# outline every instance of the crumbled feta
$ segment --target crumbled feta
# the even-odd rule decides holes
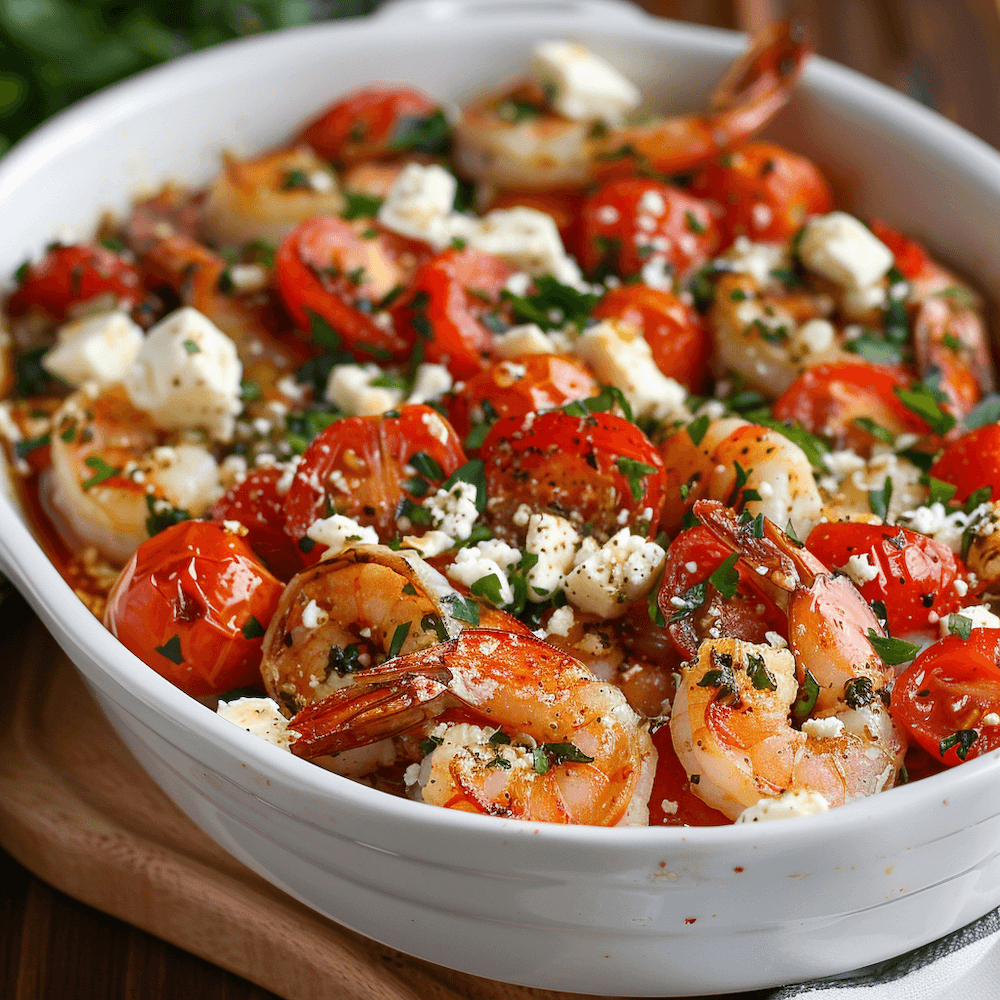
[[[824,319],[812,319],[798,327],[793,336],[794,345],[806,353],[817,354],[827,350],[833,346],[835,340],[836,330],[832,323]]]
[[[576,551],[580,538],[576,530],[567,520],[555,515],[535,513],[529,516],[525,550],[539,557],[526,576],[528,586],[527,597],[536,602],[545,601],[561,583],[565,574],[573,568]]]
[[[425,363],[418,366],[410,393],[407,399],[407,404],[422,404],[437,399],[447,392],[451,390],[453,383],[452,377],[446,366],[438,364]]]
[[[298,733],[288,727],[288,722],[281,713],[278,704],[270,698],[243,698],[228,702],[220,701],[216,713],[222,718],[265,740],[275,746],[288,752],[293,737],[298,737]]]
[[[378,212],[378,221],[387,228],[402,235],[427,242],[438,251],[447,247],[455,234],[452,222],[452,211],[457,185],[455,177],[440,165],[411,163],[403,169],[390,188]]]
[[[942,503],[936,502],[928,506],[922,506],[900,513],[896,519],[898,523],[922,534],[928,535],[951,548],[957,554],[961,554],[963,533],[970,525],[975,526],[981,521],[988,520],[992,507],[990,503],[979,505],[969,513],[958,510],[949,512]]]
[[[668,257],[661,254],[654,254],[643,264],[640,274],[643,283],[651,288],[669,291],[673,288],[673,267]]]
[[[841,298],[841,309],[849,319],[861,319],[867,316],[871,311],[884,309],[888,304],[888,300],[884,284],[878,283],[865,288],[857,289],[852,288],[845,290]]]
[[[335,365],[331,368],[325,391],[325,399],[348,414],[362,416],[377,415],[399,407],[403,400],[403,392],[395,388],[372,386],[370,382],[384,374],[374,362],[363,365],[347,364]]]
[[[638,106],[642,97],[636,86],[602,58],[578,44],[563,40],[550,40],[538,43],[534,52],[531,67],[532,76],[550,95],[551,106],[566,118],[575,121],[600,121],[612,125],[619,123],[627,112]]]
[[[170,314],[149,330],[138,354],[123,378],[124,387],[134,405],[147,412],[157,426],[165,430],[203,427],[214,440],[231,441],[236,416],[242,408],[240,383],[242,371],[235,344],[205,316],[191,307],[183,307]]]
[[[470,588],[476,581],[492,576],[496,578],[499,586],[499,605],[503,606],[511,603],[514,597],[512,589],[503,567],[498,564],[496,560],[485,555],[479,548],[470,546],[459,550],[456,555],[455,560],[446,570],[447,576]]]
[[[860,220],[844,212],[836,211],[808,222],[799,245],[799,257],[808,269],[849,289],[867,289],[884,277],[894,263],[894,254]]]
[[[846,565],[838,568],[843,572],[859,587],[879,577],[880,571],[872,562],[868,554],[862,553],[850,556]]]
[[[812,815],[828,811],[830,807],[828,801],[820,793],[808,790],[792,789],[775,798],[763,798],[756,804],[744,810],[734,822],[745,823],[777,820]]]
[[[629,604],[648,592],[665,558],[665,552],[660,546],[638,535],[632,535],[628,528],[623,528],[597,551],[577,564],[564,579],[563,589],[569,602],[581,610],[606,619],[618,617],[625,613]]]
[[[379,540],[376,530],[369,526],[362,526],[349,517],[337,514],[316,521],[307,528],[307,537],[328,547],[327,551],[323,554],[323,558],[331,558],[344,549],[356,544],[378,544]]]
[[[308,629],[315,629],[326,623],[329,619],[329,615],[326,610],[320,607],[314,599],[307,604],[301,615],[301,620],[304,627]]]
[[[478,490],[475,485],[464,481],[458,481],[447,491],[440,487],[432,496],[426,497],[422,502],[422,506],[429,510],[435,527],[453,538],[461,540],[468,539],[479,514],[476,504]]]
[[[413,549],[419,552],[423,558],[428,559],[446,552],[455,545],[455,540],[449,535],[442,531],[432,530],[421,536],[408,535],[403,537],[402,542],[403,546]]]
[[[258,264],[243,264],[237,263],[229,266],[227,272],[234,288],[237,292],[248,293],[261,291],[269,285],[269,277],[267,269]]]
[[[547,635],[557,635],[563,637],[567,637],[575,622],[575,618],[572,606],[568,604],[554,610],[546,623],[545,630]]]
[[[950,619],[960,617],[968,621],[971,629],[1000,629],[1000,618],[983,605],[974,605],[961,608],[957,611],[940,619],[939,625],[940,635],[943,637],[948,635],[950,631]]]
[[[223,492],[218,465],[212,453],[200,445],[180,444],[173,447],[164,446],[153,449],[148,461],[139,466],[145,477],[144,481],[153,481],[162,489],[165,496],[174,507],[186,510],[193,517],[201,517]]]
[[[85,382],[94,382],[100,390],[120,381],[138,356],[143,344],[143,331],[125,311],[117,310],[63,324],[57,332],[57,345],[41,357],[45,370],[77,388]]]
[[[761,287],[773,282],[772,272],[776,270],[786,270],[791,266],[786,245],[774,243],[752,242],[747,236],[742,235],[737,237],[730,248],[716,260],[716,267],[733,273],[749,275]]]
[[[502,358],[512,358],[523,355],[568,353],[571,349],[571,343],[565,334],[558,331],[544,332],[537,324],[530,323],[512,327],[495,337],[494,344],[495,353]]]
[[[687,417],[683,406],[687,393],[683,386],[675,380],[664,375],[656,365],[649,344],[641,334],[624,324],[602,321],[586,329],[574,345],[574,352],[589,364],[599,381],[613,385],[622,391],[629,403],[636,419],[651,418],[658,420]]]
[[[801,731],[810,737],[818,739],[836,738],[844,732],[844,723],[834,715],[821,719],[806,719],[802,724]]]

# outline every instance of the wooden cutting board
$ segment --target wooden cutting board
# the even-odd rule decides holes
[[[11,671],[11,696],[0,711],[0,844],[24,866],[62,892],[147,931],[290,1000],[561,1000],[579,995],[517,987],[461,974],[409,957],[338,926],[295,901],[237,862],[193,825],[153,783],[110,728],[71,665],[37,620],[25,627]]]

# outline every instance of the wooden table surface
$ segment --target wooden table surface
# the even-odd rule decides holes
[[[800,13],[814,28],[820,53],[899,89],[932,106],[1000,149],[1000,0],[660,0],[645,0],[643,6],[658,15],[721,27],[754,26],[777,14]],[[265,1000],[275,995],[55,891],[0,851],[0,996],[17,1000]],[[17,648],[18,638],[32,612],[17,595],[0,604],[0,655]]]

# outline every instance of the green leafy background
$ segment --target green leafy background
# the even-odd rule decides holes
[[[259,32],[369,13],[379,0],[169,0],[136,4],[111,3],[100,0],[0,0],[0,155],[37,124],[79,98],[130,75],[181,54]]]

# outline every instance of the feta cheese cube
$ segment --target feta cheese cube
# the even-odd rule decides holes
[[[377,364],[369,363],[364,365],[346,364],[333,366],[330,371],[324,395],[327,400],[348,414],[362,416],[377,415],[400,406],[404,398],[402,390],[370,385],[373,380],[384,374]]]
[[[406,166],[393,183],[378,213],[378,221],[387,228],[402,235],[427,242],[438,251],[449,245],[455,233],[452,224],[452,209],[457,188],[457,182],[454,176],[441,166],[434,164],[426,165],[411,163]]]
[[[894,263],[894,254],[860,220],[844,212],[835,211],[812,221],[807,225],[799,246],[799,257],[808,269],[848,289],[860,290],[868,288],[884,277]]]
[[[575,528],[565,519],[555,515],[534,513],[529,517],[525,550],[537,556],[538,560],[525,576],[528,586],[527,595],[530,600],[537,602],[545,601],[562,582],[564,575],[573,568],[575,555],[581,538]]]
[[[496,577],[499,587],[499,607],[513,602],[513,591],[503,567],[496,560],[485,555],[478,546],[460,549],[457,553],[455,560],[446,570],[448,577],[470,588],[478,580],[492,576]]]
[[[191,307],[184,307],[170,314],[149,330],[135,361],[125,373],[123,383],[133,404],[148,413],[155,424],[162,429],[204,428],[213,439],[224,442],[231,440],[236,416],[242,408],[240,387],[242,368],[234,343],[205,316]]]
[[[144,338],[142,329],[123,311],[117,310],[64,324],[57,332],[57,345],[43,356],[41,363],[46,370],[76,388],[87,382],[94,382],[100,390],[120,381],[136,359],[142,347]]]
[[[211,452],[199,445],[183,443],[173,447],[164,446],[153,449],[149,461],[141,466],[147,480],[151,480],[160,486],[171,505],[188,511],[192,517],[201,517],[222,494],[219,466]]]
[[[565,117],[575,121],[601,121],[611,124],[619,123],[626,113],[639,105],[642,96],[636,86],[602,58],[578,44],[562,40],[550,40],[539,43],[535,48],[531,68],[532,75],[551,96],[550,101],[553,108]]]
[[[437,399],[445,393],[451,390],[453,383],[452,377],[446,366],[438,364],[424,363],[417,368],[410,394],[407,398],[407,404],[420,404]]]
[[[809,790],[791,789],[774,798],[762,798],[753,806],[746,808],[734,822],[739,823],[746,823],[777,820],[812,815],[828,811],[830,807],[824,796],[817,792]]]

